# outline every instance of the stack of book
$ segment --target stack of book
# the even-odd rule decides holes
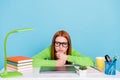
[[[8,67],[13,70],[20,71],[29,70],[27,69],[32,69],[32,58],[30,58],[22,56],[14,56],[12,57],[8,57],[7,60],[7,67]]]

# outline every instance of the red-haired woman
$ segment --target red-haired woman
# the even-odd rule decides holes
[[[48,66],[62,66],[66,64],[73,64],[73,63],[78,65],[87,66],[94,66],[94,63],[92,59],[83,55],[77,51],[76,51],[73,49],[72,48],[71,40],[69,35],[66,31],[62,30],[61,30],[57,32],[56,32],[54,36],[53,35],[52,45],[47,48],[39,53],[33,57],[33,67]]]

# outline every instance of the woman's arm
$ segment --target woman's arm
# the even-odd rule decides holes
[[[78,52],[72,49],[72,54],[70,55],[68,55],[68,60],[67,58],[68,61],[79,65],[88,66],[94,66],[94,61],[89,57],[84,56]]]
[[[37,55],[33,56],[33,65],[32,63],[33,67],[47,66],[56,66],[56,60],[51,60],[51,47],[49,47],[39,53]]]

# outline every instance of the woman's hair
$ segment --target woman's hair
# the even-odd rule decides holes
[[[57,58],[55,54],[56,53],[55,48],[55,39],[59,36],[61,36],[67,39],[68,43],[68,46],[67,53],[65,54],[70,55],[71,55],[71,50],[72,46],[71,41],[69,34],[65,31],[63,30],[59,30],[61,31],[56,32],[54,36],[53,35],[52,44],[51,50],[52,48],[51,53],[51,58],[52,60],[56,60]]]

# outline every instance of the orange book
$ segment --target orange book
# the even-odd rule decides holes
[[[12,62],[21,63],[28,62],[32,61],[32,58],[30,58],[22,56],[14,56],[12,57],[8,57],[7,60]]]

